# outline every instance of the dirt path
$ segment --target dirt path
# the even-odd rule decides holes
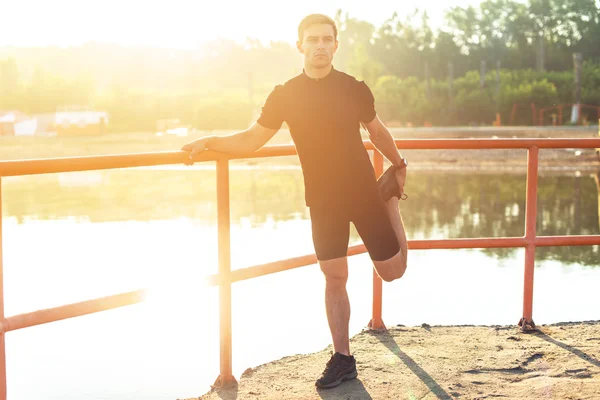
[[[542,326],[537,334],[523,334],[518,327],[488,327],[474,326],[452,327],[431,327],[425,324],[420,327],[395,327],[384,333],[365,331],[352,338],[351,347],[357,360],[358,379],[344,383],[337,388],[317,391],[313,385],[329,357],[331,348],[313,354],[292,356],[247,370],[241,377],[238,387],[227,390],[214,390],[198,398],[202,400],[267,399],[409,399],[600,399],[600,321],[585,323],[571,323]]]

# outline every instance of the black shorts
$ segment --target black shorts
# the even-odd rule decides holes
[[[345,257],[347,253],[350,233],[350,222],[354,223],[357,231],[363,241],[372,261],[382,261],[390,259],[400,251],[400,247],[395,232],[392,227],[385,204],[380,200],[351,211],[338,208],[310,207],[313,241],[318,261],[324,261],[337,258]]]

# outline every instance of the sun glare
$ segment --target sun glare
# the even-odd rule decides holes
[[[66,46],[79,45],[88,41],[110,42],[126,45],[146,45],[166,47],[187,48],[193,47],[199,43],[220,38],[225,38],[242,41],[247,37],[258,38],[263,41],[278,40],[293,41],[296,25],[303,14],[316,11],[335,13],[335,1],[331,5],[318,7],[311,6],[311,1],[295,6],[272,0],[260,0],[256,2],[236,1],[205,2],[176,0],[149,2],[138,0],[114,0],[98,1],[58,0],[49,2],[40,0],[24,0],[3,5],[3,12],[15,16],[4,20],[0,28],[0,45],[33,46],[46,46],[51,45]],[[25,11],[33,8],[37,10],[34,14]],[[23,29],[25,24],[36,29]]]
[[[355,17],[379,24],[396,12],[404,12],[415,7],[430,8],[430,17],[437,12],[431,0],[411,0],[403,3],[401,11],[394,2],[375,0],[368,3],[355,0],[307,0],[297,3],[291,3],[274,0],[258,0],[251,2],[239,0],[224,0],[210,3],[198,1],[176,0],[150,2],[139,0],[52,0],[21,0],[2,5],[2,14],[12,16],[3,20],[0,26],[0,46],[76,46],[88,42],[110,42],[125,45],[141,45],[180,48],[193,48],[204,42],[222,38],[231,39],[240,42],[249,37],[267,44],[271,41],[281,41],[294,42],[296,27],[302,17],[311,13],[325,13],[333,17],[339,8]]]

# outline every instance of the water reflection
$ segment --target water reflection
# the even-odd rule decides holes
[[[501,237],[520,236],[524,235],[526,175],[473,175],[423,174],[417,178],[413,177],[411,188],[413,203],[405,205],[410,211],[403,215],[411,238],[432,238]],[[541,176],[539,180],[537,230],[538,235],[590,235],[599,233],[598,212],[598,189],[591,176]],[[580,246],[576,247],[547,247],[537,249],[537,259],[554,259],[565,263],[576,262],[587,265],[598,265],[598,246]],[[517,249],[483,249],[484,253],[501,258],[511,257]],[[409,209],[417,204],[414,210]]]
[[[216,216],[215,170],[114,170],[100,172],[47,175],[3,179],[3,209],[5,215],[15,217],[22,222],[28,219],[49,219],[80,218],[92,222],[134,220],[143,221],[188,218],[214,223]],[[406,188],[411,197],[401,205],[409,239],[522,236],[524,232],[525,190],[526,175],[423,172],[413,172]],[[301,172],[298,168],[291,167],[279,169],[245,168],[239,166],[231,171],[231,215],[233,223],[247,223],[257,227],[268,221],[307,218]],[[600,171],[590,176],[540,176],[538,192],[538,235],[590,235],[599,233]],[[566,263],[575,262],[587,265],[598,265],[598,246],[538,248],[537,258],[557,260]],[[511,257],[517,249],[484,249],[484,253],[501,259]],[[351,241],[360,240],[354,230]]]
[[[7,339],[10,390],[14,398],[79,399],[115,400],[189,398],[208,391],[218,372],[218,291],[199,284],[205,275],[217,273],[217,256],[215,170],[122,170],[3,179],[3,210],[5,217],[5,278],[6,314],[12,315],[143,287],[151,288],[148,301],[139,305],[12,332]],[[521,314],[523,249],[413,251],[410,271],[402,279],[385,286],[384,320],[389,324],[513,324]],[[312,266],[236,283],[232,295],[234,330],[234,373],[237,377],[246,369],[291,354],[302,354],[324,349],[331,341],[322,304],[323,279],[319,267]],[[521,236],[524,230],[525,175],[413,172],[406,189],[411,197],[401,205],[410,238]],[[302,254],[312,251],[300,169],[290,166],[283,169],[236,169],[231,172],[232,260],[233,269]],[[534,311],[538,323],[594,319],[600,306],[596,294],[598,269],[580,265],[598,266],[598,246],[538,248],[537,259],[560,260],[541,263],[536,275]],[[541,176],[539,191],[538,234],[598,234],[598,176]],[[348,288],[352,304],[351,335],[358,333],[371,318],[370,283],[372,272],[367,254],[351,257]],[[79,219],[92,222],[137,221],[102,224],[76,224],[62,219]],[[269,329],[276,315],[278,329]],[[354,231],[352,241],[360,240]]]

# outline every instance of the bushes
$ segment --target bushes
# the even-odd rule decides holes
[[[373,90],[377,100],[378,111],[385,121],[400,122],[403,126],[410,122],[414,125],[421,125],[427,121],[437,125],[460,125],[481,124],[490,125],[495,118],[495,113],[500,112],[504,126],[510,121],[513,104],[535,104],[537,109],[560,104],[569,104],[573,103],[574,81],[573,72],[540,72],[529,69],[525,70],[500,70],[500,87],[497,91],[496,71],[491,71],[486,74],[484,88],[480,88],[479,71],[472,71],[453,81],[453,102],[450,99],[447,81],[432,81],[430,96],[426,98],[426,83],[415,78],[402,79],[392,76],[379,77]],[[583,68],[581,103],[585,104],[600,105],[600,66],[587,62]],[[515,124],[532,124],[531,111],[517,113]]]
[[[200,130],[234,130],[247,128],[260,113],[260,109],[273,86],[262,80],[254,83],[251,92],[248,87],[234,86],[206,89],[194,84],[175,90],[134,87],[125,83],[115,84],[96,91],[92,83],[38,75],[30,84],[19,86],[3,84],[4,90],[0,92],[0,108],[21,110],[31,113],[52,111],[60,106],[74,104],[89,104],[95,108],[108,111],[110,115],[109,130],[113,132],[150,131],[155,129],[157,120],[175,118]],[[574,103],[574,72],[539,72],[531,69],[513,70],[500,70],[500,88],[497,88],[496,71],[491,69],[486,75],[484,88],[480,88],[479,71],[471,71],[454,80],[450,97],[448,80],[431,80],[428,94],[426,80],[413,77],[403,79],[392,75],[379,76],[371,86],[379,115],[389,126],[423,125],[429,123],[435,126],[481,124],[490,125],[495,118],[496,111],[500,113],[503,125],[509,124],[513,104],[526,104],[527,111],[520,109],[516,116],[515,124],[533,124],[529,103],[534,103],[537,108]],[[600,106],[600,64],[585,62],[582,69],[582,84],[581,103]],[[585,117],[592,121],[599,117],[594,110],[585,110]],[[562,121],[567,123],[570,110],[566,109]],[[251,93],[254,105],[248,100]]]
[[[247,100],[243,100],[236,96],[225,96],[214,98],[198,97],[191,94],[172,95],[161,96],[149,93],[125,93],[119,96],[102,100],[97,105],[110,113],[110,131],[115,132],[142,131],[154,131],[156,127],[156,120],[177,118],[184,124],[202,130],[229,129],[240,129],[248,127],[253,115],[253,109]]]
[[[405,126],[409,123],[416,127],[430,122],[433,126],[481,124],[491,125],[496,113],[500,112],[503,125],[507,125],[510,121],[513,104],[526,104],[525,108],[518,109],[514,123],[520,125],[531,125],[533,121],[529,104],[534,103],[537,109],[560,104],[569,104],[573,103],[574,83],[573,72],[540,72],[530,69],[518,70],[501,70],[500,77],[501,84],[498,91],[495,69],[486,74],[484,88],[480,88],[479,71],[472,71],[454,80],[452,102],[447,80],[431,80],[429,97],[427,94],[427,84],[425,80],[414,77],[403,79],[390,75],[380,76],[371,87],[375,97],[377,110],[382,119],[391,126]],[[254,96],[257,103],[253,108],[249,103],[243,89],[233,93],[216,93],[211,97],[197,96],[192,93],[159,97],[156,93],[149,95],[126,94],[115,98],[106,107],[112,114],[111,124],[121,130],[134,130],[152,128],[156,119],[165,118],[178,118],[200,130],[229,129],[244,129],[256,118],[270,90],[272,86],[259,88]],[[584,63],[582,78],[582,103],[600,105],[600,64]],[[563,121],[567,123],[569,110],[565,110]],[[595,118],[594,112],[589,110],[589,118]]]
[[[462,89],[457,95],[455,100],[457,117],[459,121],[464,121],[463,124],[482,124],[489,125],[494,118],[495,114],[495,105],[490,95],[484,90],[475,90],[469,91]]]

